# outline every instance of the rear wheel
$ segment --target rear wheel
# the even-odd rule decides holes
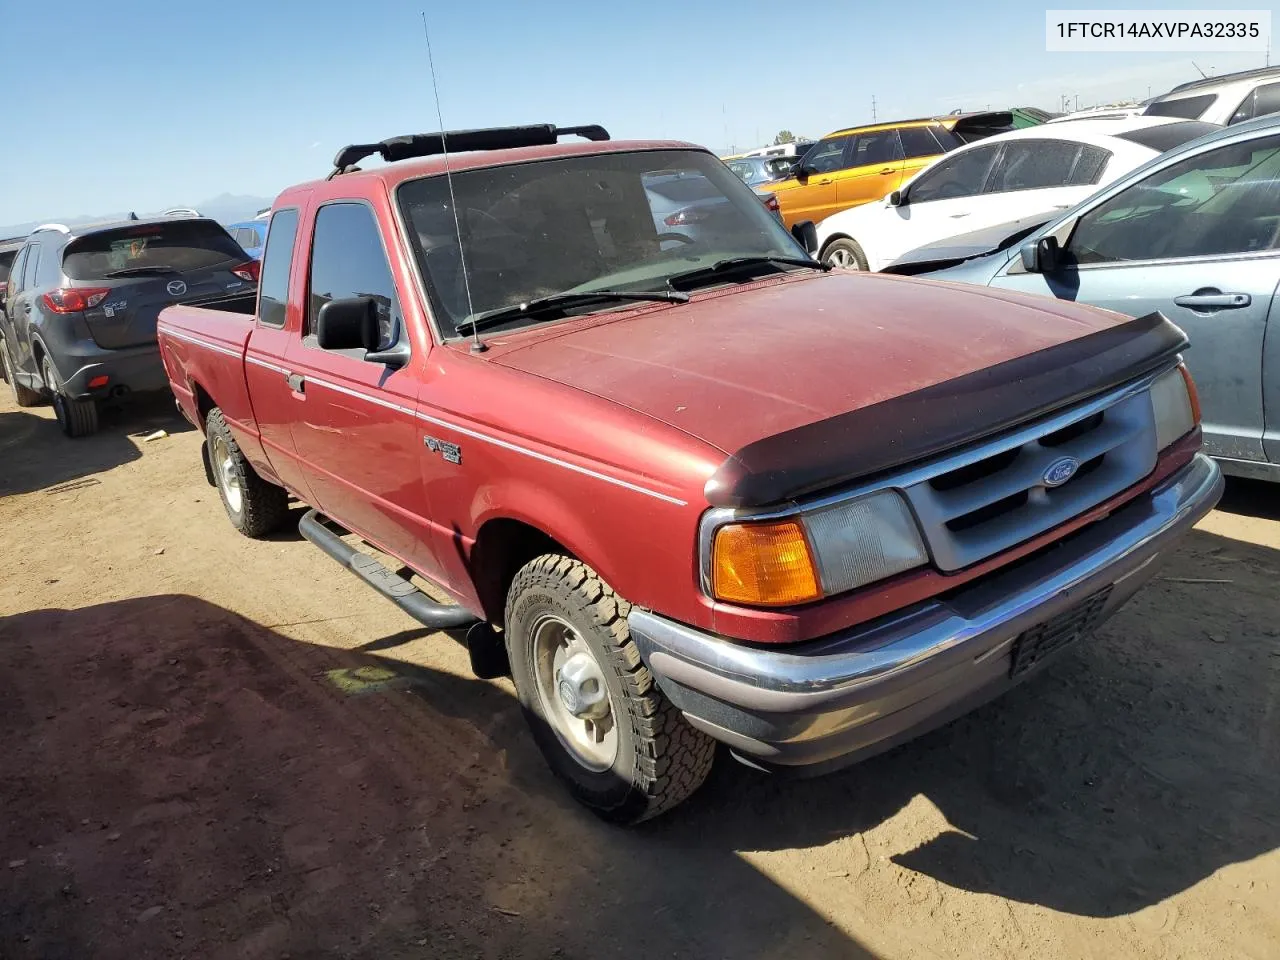
[[[214,408],[206,417],[209,464],[217,487],[229,518],[237,530],[249,537],[262,537],[278,529],[286,519],[288,512],[288,494],[284,489],[262,479],[245,458],[226,423],[220,409]]]
[[[851,239],[837,239],[828,244],[822,253],[821,258],[823,262],[837,269],[868,271],[868,263],[864,252],[859,244]]]
[[[11,393],[18,407],[32,407],[38,405],[43,399],[40,392],[29,388],[19,383],[16,377],[16,367],[10,354],[6,338],[0,337],[0,362],[3,366],[4,376],[10,387]]]
[[[587,565],[566,556],[547,554],[527,563],[516,575],[507,596],[505,633],[512,677],[532,733],[550,766],[579,801],[610,822],[633,823],[653,817],[679,804],[703,783],[714,760],[715,742],[690,725],[656,685],[630,637],[625,619],[630,608]]]
[[[42,361],[42,375],[46,388],[50,391],[55,414],[62,430],[65,435],[72,438],[84,437],[97,432],[99,425],[98,407],[93,399],[73,399],[65,395],[60,381],[50,359],[46,356]]]

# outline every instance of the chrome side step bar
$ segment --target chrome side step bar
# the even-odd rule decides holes
[[[478,621],[477,616],[465,608],[457,605],[443,604],[433,600],[409,581],[370,556],[354,548],[340,538],[346,532],[313,509],[307,512],[299,522],[299,531],[302,536],[349,570],[375,590],[423,625],[432,629],[449,629],[471,625]]]

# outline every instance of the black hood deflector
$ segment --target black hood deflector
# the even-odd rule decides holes
[[[743,508],[773,505],[883,473],[999,433],[1048,414],[1167,365],[1189,344],[1184,332],[1157,311],[1142,317],[910,393],[752,442],[725,461],[706,483],[705,492],[710,505]]]

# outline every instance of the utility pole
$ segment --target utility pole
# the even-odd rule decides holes
[[[872,100],[872,114],[873,124],[877,118],[876,96],[873,93]]]
[[[1079,105],[1079,96],[1077,93],[1075,96],[1075,110],[1078,112],[1080,108]]]

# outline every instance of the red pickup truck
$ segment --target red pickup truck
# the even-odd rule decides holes
[[[329,178],[285,190],[273,207],[257,299],[213,309],[176,305],[160,314],[159,345],[179,407],[206,435],[206,469],[237,529],[258,537],[283,522],[290,496],[310,505],[301,533],[425,625],[464,629],[478,673],[509,671],[539,747],[576,796],[606,818],[632,823],[678,804],[706,778],[718,740],[746,764],[773,771],[824,771],[891,746],[997,695],[1122,605],[1222,491],[1220,472],[1202,453],[1195,388],[1180,361],[1185,336],[1159,314],[1134,319],[1066,302],[907,278],[829,271],[812,259],[812,224],[786,231],[723,164],[703,149],[676,142],[615,142],[599,127],[534,126],[402,137],[343,149]],[[363,171],[356,165],[374,154],[389,162]]]

